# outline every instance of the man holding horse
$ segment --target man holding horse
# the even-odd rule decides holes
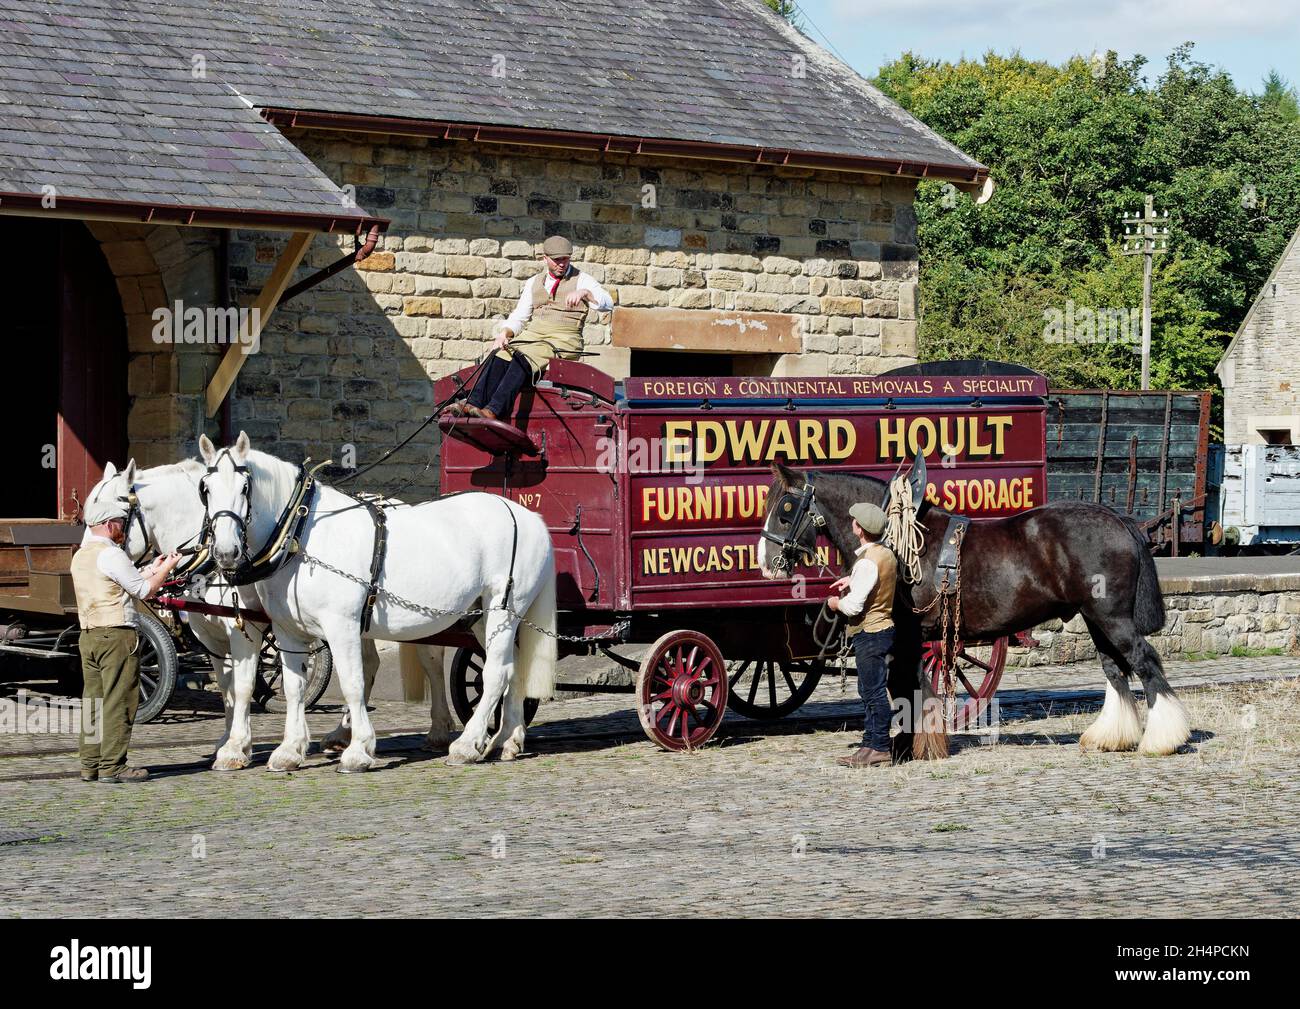
[[[546,270],[527,281],[515,309],[498,330],[492,345],[497,354],[491,358],[466,402],[457,401],[448,411],[454,414],[467,414],[492,420],[509,417],[516,397],[527,381],[536,381],[552,357],[572,358],[583,350],[582,326],[590,306],[600,313],[612,310],[612,298],[593,277],[572,265],[573,244],[561,236],[551,236],[543,242],[542,256]]]
[[[848,591],[843,596],[831,595],[827,605],[847,619],[846,633],[855,648],[859,693],[864,705],[864,734],[861,746],[852,754],[838,758],[837,763],[850,768],[889,766],[892,762],[890,735],[891,706],[886,686],[888,670],[887,659],[894,642],[893,606],[897,566],[893,552],[879,541],[886,528],[886,516],[880,507],[860,501],[849,509],[853,532],[860,544],[851,573],[831,584],[832,592]]]
[[[150,776],[146,769],[126,766],[127,752],[139,699],[139,650],[138,617],[131,598],[145,600],[155,595],[182,558],[176,551],[165,555],[140,572],[120,546],[125,541],[129,502],[115,497],[88,500],[83,512],[88,531],[70,565],[81,628],[79,647],[83,673],[82,724],[79,745],[82,781],[112,784],[143,781]],[[128,487],[135,462],[128,464]]]

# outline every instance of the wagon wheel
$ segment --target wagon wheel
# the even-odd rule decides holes
[[[461,647],[455,651],[449,672],[445,679],[448,706],[452,709],[463,726],[467,724],[476,709],[483,691],[483,669],[484,653],[478,648]],[[535,698],[526,698],[524,706],[524,724],[530,725],[538,709],[539,701]],[[494,734],[499,727],[501,706],[500,702],[490,721],[489,731]]]
[[[662,635],[644,656],[637,675],[637,713],[647,737],[666,750],[682,750],[700,747],[710,739],[721,722],[727,705],[728,687],[725,663],[716,645],[708,637],[695,631],[679,630]]]
[[[273,635],[268,631],[264,638],[259,657],[257,680],[254,687],[254,703],[258,710],[263,712],[284,713],[286,709],[282,677],[283,669],[279,653],[275,649]],[[332,676],[333,665],[330,649],[326,646],[306,657],[308,668],[303,698],[305,708],[310,708],[317,704],[327,689]]]
[[[814,691],[825,669],[825,662],[819,659],[807,660],[768,659],[747,659],[733,665],[729,673],[728,694],[728,707],[742,716],[758,720],[774,720],[792,713],[804,704]]]
[[[992,642],[989,658],[985,660],[979,658],[970,651],[976,645],[960,643],[953,672],[957,694],[957,705],[949,726],[950,731],[957,731],[977,721],[996,691],[1005,667],[1009,639],[1002,637]],[[939,697],[944,697],[944,682],[939,641],[928,641],[923,647],[924,672]],[[963,687],[967,695],[963,700],[959,694]]]
[[[138,612],[139,652],[139,704],[135,719],[136,724],[147,723],[160,715],[170,700],[175,690],[178,664],[175,642],[168,628],[150,612]]]

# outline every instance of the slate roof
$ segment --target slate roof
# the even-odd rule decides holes
[[[856,73],[801,35],[755,0],[416,0],[6,0],[0,15],[0,58],[9,69],[0,86],[0,152],[0,190],[52,181],[62,191],[229,206],[338,208],[338,192],[255,111],[276,108],[740,146],[928,166],[927,174],[971,180],[985,169],[892,103]],[[194,80],[190,68],[196,55],[206,60],[206,79]]]
[[[213,75],[196,79],[192,73],[192,50],[178,51],[120,17],[120,4],[44,3],[33,0],[6,0],[0,12],[0,207],[31,206],[33,199],[51,192],[59,209],[87,209],[86,201],[112,201],[166,209],[155,220],[239,220],[263,225],[282,216],[308,230],[351,230],[372,219],[350,203],[343,192],[235,91]],[[220,211],[253,211],[244,217]]]

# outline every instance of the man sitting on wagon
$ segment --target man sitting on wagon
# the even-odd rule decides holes
[[[453,414],[467,414],[492,420],[508,417],[525,382],[537,380],[552,357],[573,358],[583,349],[582,326],[590,306],[600,313],[612,310],[612,299],[595,279],[572,265],[572,244],[562,236],[550,236],[543,244],[544,271],[527,281],[514,311],[500,328],[492,343],[497,353],[490,359],[466,402],[458,401],[448,409]]]
[[[864,705],[864,734],[861,747],[852,754],[838,758],[837,764],[853,768],[887,766],[892,763],[890,736],[891,706],[887,690],[887,657],[893,645],[895,631],[892,617],[897,565],[893,552],[879,541],[886,528],[886,515],[877,505],[859,502],[849,509],[853,531],[861,544],[849,576],[837,580],[831,587],[833,592],[848,591],[844,596],[830,596],[828,606],[847,618],[846,634],[854,647],[858,676],[859,693]]]

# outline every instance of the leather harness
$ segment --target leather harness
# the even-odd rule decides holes
[[[370,514],[375,525],[369,584],[360,620],[361,633],[365,633],[370,629],[374,608],[377,602],[378,582],[386,554],[387,534],[386,516],[383,507],[364,497],[362,502]]]
[[[951,515],[945,532],[934,574],[934,587],[939,594],[950,594],[958,590],[957,574],[959,569],[961,545],[971,521],[969,517],[958,515]]]
[[[233,519],[239,528],[244,560],[232,571],[223,575],[228,584],[242,586],[270,577],[279,570],[299,551],[301,534],[306,522],[315,493],[317,470],[329,464],[328,460],[308,469],[305,463],[300,465],[294,491],[277,520],[274,530],[261,554],[255,558],[248,558],[246,541],[248,516],[242,516],[230,511],[222,511],[207,518],[201,542],[207,548],[211,541],[211,520],[223,516]],[[200,481],[200,495],[206,507],[207,497],[206,483]],[[208,474],[217,472],[216,462],[207,469]],[[235,466],[236,471],[247,474],[247,467]]]

